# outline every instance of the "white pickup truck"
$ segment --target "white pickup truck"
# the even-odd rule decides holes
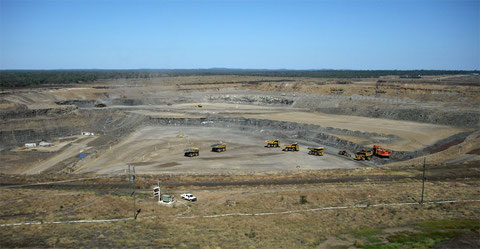
[[[189,193],[185,193],[181,195],[181,198],[189,201],[195,201],[198,199],[195,196]]]

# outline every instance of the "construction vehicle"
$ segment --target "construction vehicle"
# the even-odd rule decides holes
[[[265,141],[266,145],[265,147],[279,147],[281,146],[279,140],[277,139],[269,141]]]
[[[298,143],[294,143],[292,144],[284,145],[285,149],[284,147],[283,151],[299,151],[299,147]]]
[[[350,156],[352,155],[347,152],[343,150],[344,151],[339,151],[339,153],[337,154],[342,155],[348,157],[352,157]]]
[[[199,156],[199,148],[195,147],[191,147],[189,148],[188,148],[184,150],[184,154],[185,156],[190,157]]]
[[[373,156],[373,152],[371,151],[367,151],[364,150],[357,152],[354,159],[357,160],[371,160],[372,156]]]
[[[391,150],[384,149],[384,148],[378,145],[374,145],[373,148],[373,155],[375,155],[379,157],[385,157],[387,158],[391,156]]]
[[[323,156],[324,154],[324,147],[308,147],[309,151],[308,154],[318,156]]]
[[[226,143],[217,143],[219,144],[215,144],[211,145],[212,152],[221,152],[226,151]]]
[[[95,104],[96,109],[97,108],[101,108],[106,107],[106,104],[102,103],[99,103]]]

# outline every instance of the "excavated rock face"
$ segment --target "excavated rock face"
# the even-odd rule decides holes
[[[233,103],[256,104],[264,104],[275,105],[273,104],[282,105],[292,105],[295,101],[292,99],[281,97],[270,96],[248,95],[235,95],[229,96],[231,95],[227,95],[225,96],[211,96],[209,97],[209,101],[214,102],[224,102]]]

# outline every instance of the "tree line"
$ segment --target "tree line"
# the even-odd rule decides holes
[[[416,77],[419,75],[444,75],[467,74],[479,73],[480,71],[444,70],[264,70],[242,69],[178,69],[124,70],[0,70],[0,86],[5,88],[20,87],[32,87],[44,85],[74,84],[77,83],[91,83],[100,80],[117,79],[165,77],[168,76],[188,76],[229,75],[252,76],[279,77],[303,77],[326,78],[375,78],[380,76],[393,75],[405,77]]]

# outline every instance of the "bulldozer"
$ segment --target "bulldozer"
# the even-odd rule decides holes
[[[324,147],[308,147],[309,151],[308,154],[318,156],[323,156],[324,154]]]
[[[284,145],[285,149],[284,147],[283,151],[299,151],[299,147],[298,143],[294,143],[292,144]]]
[[[391,155],[391,150],[384,149],[384,148],[378,145],[374,145],[373,148],[373,155],[380,157],[389,158]]]
[[[371,160],[372,156],[373,156],[373,152],[371,151],[367,151],[364,150],[357,152],[354,159],[357,160]]]
[[[215,144],[211,145],[211,151],[214,152],[221,152],[226,151],[226,143],[217,143],[219,144]]]
[[[351,157],[351,153],[350,155],[347,151],[342,150],[344,151],[339,151],[339,153],[337,154],[342,155],[347,157]]]
[[[277,139],[269,141],[265,141],[266,145],[265,147],[279,147],[281,146],[279,140]]]
[[[195,147],[191,147],[189,148],[188,148],[184,150],[184,154],[185,156],[190,157],[199,156],[199,148]]]

